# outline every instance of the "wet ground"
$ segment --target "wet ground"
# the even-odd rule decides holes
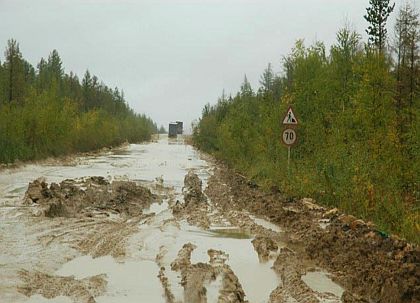
[[[48,164],[29,165],[0,171],[0,302],[222,302],[359,302],[343,295],[350,293],[336,281],[345,281],[338,271],[331,271],[318,260],[307,258],[304,245],[280,223],[270,217],[270,211],[253,211],[245,201],[250,199],[247,184],[231,189],[234,178],[226,175],[210,157],[201,154],[179,139],[162,138],[146,144],[135,144],[99,155],[78,158],[66,165]],[[318,230],[329,229],[330,219],[315,220]],[[306,201],[305,209],[318,206]],[[299,211],[292,205],[288,211],[292,213]],[[242,199],[237,190],[246,192]],[[259,205],[258,210],[265,209]]]

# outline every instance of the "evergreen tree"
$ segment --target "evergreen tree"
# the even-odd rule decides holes
[[[272,70],[271,63],[269,63],[267,67],[264,71],[260,79],[260,83],[264,92],[268,92],[273,90],[274,78],[275,78],[274,74]]]
[[[5,62],[4,67],[6,75],[6,91],[8,102],[16,101],[20,103],[22,102],[25,94],[26,89],[25,82],[25,65],[19,48],[19,44],[13,39],[8,40],[7,47],[5,53]]]
[[[164,126],[162,125],[161,125],[158,131],[159,134],[166,134],[166,130]]]
[[[370,7],[366,8],[367,13],[364,17],[366,21],[370,24],[366,32],[369,36],[369,42],[374,45],[379,52],[382,52],[384,49],[387,36],[386,22],[389,16],[392,12],[394,10],[395,4],[391,5],[389,4],[390,0],[369,0]]]
[[[61,79],[62,78],[64,74],[64,70],[62,66],[62,62],[57,50],[54,49],[50,54],[49,56],[47,65],[51,76],[57,79]]]
[[[18,43],[14,40],[9,40],[5,55],[5,62],[0,65],[0,163],[7,163],[18,160],[29,160],[52,155],[54,156],[79,151],[87,151],[98,148],[120,144],[125,141],[137,142],[150,138],[151,133],[156,132],[157,128],[153,121],[144,115],[138,115],[125,103],[123,95],[116,89],[116,93],[87,71],[81,85],[76,75],[72,73],[68,74],[64,73],[62,62],[56,49],[49,55],[48,60],[41,59],[37,67],[37,73],[30,63],[23,59]]]
[[[397,110],[401,110],[408,107],[412,108],[414,106],[414,102],[419,93],[418,89],[420,73],[419,74],[420,62],[420,24],[419,15],[408,3],[400,9],[394,29],[395,35],[395,45],[394,49],[397,57],[396,68],[396,76],[398,84],[397,89],[398,93],[397,100]],[[412,122],[412,118],[410,114],[409,120]]]
[[[253,95],[252,87],[251,86],[248,80],[246,75],[245,74],[243,84],[242,82],[240,93],[242,97],[247,96],[249,97]]]
[[[337,79],[339,82],[337,89],[341,98],[341,108],[343,112],[349,104],[352,93],[354,90],[354,70],[353,72],[354,61],[360,51],[360,42],[361,38],[360,35],[346,26],[338,31],[337,36],[337,42],[331,48],[331,67],[333,72],[337,75]]]

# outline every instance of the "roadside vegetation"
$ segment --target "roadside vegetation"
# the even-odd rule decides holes
[[[267,189],[278,189],[289,196],[312,197],[324,205],[340,208],[349,213],[375,222],[381,231],[396,233],[420,244],[420,219],[419,186],[420,167],[419,152],[420,58],[420,29],[418,12],[409,5],[399,7],[393,33],[388,37],[386,30],[386,20],[395,8],[386,0],[371,0],[365,19],[371,24],[367,30],[369,41],[364,43],[359,34],[347,26],[338,31],[337,40],[328,51],[321,41],[307,47],[303,40],[298,40],[289,54],[283,58],[283,71],[279,74],[273,73],[270,63],[262,75],[259,88],[255,91],[245,77],[239,92],[233,96],[222,95],[216,105],[206,105],[201,117],[194,130],[194,143],[200,148],[224,160],[231,166],[245,173]],[[281,142],[282,120],[290,104],[294,109],[300,125],[296,128],[299,143],[292,148],[290,167],[287,166],[287,149]]]
[[[19,44],[13,39],[8,41],[5,53],[5,61],[0,63],[0,163],[9,163],[19,160],[31,160],[51,156],[56,156],[81,151],[88,151],[120,144],[124,142],[139,142],[149,139],[152,133],[156,132],[157,128],[153,121],[144,115],[136,114],[128,105],[124,98],[123,92],[117,88],[111,89],[87,71],[81,81],[74,73],[65,74],[60,56],[56,50],[52,51],[47,60],[41,59],[36,68],[24,59],[19,49]]]

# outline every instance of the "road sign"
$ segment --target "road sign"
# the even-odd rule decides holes
[[[288,146],[291,146],[296,143],[297,137],[295,130],[291,128],[286,128],[283,132],[282,137],[283,143]]]
[[[292,107],[289,107],[285,116],[283,120],[283,124],[286,125],[297,125],[298,123],[298,121],[292,109]]]

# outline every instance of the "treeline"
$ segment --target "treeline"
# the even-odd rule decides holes
[[[360,35],[347,27],[338,31],[336,42],[328,52],[322,41],[306,47],[302,40],[298,40],[290,54],[283,58],[283,73],[276,75],[269,64],[261,77],[261,86],[255,93],[246,78],[235,97],[222,95],[215,106],[206,105],[194,132],[194,141],[197,146],[216,155],[235,168],[246,173],[268,189],[274,187],[291,196],[312,197],[329,206],[336,206],[350,213],[375,222],[382,231],[398,233],[415,242],[420,242],[420,220],[419,187],[420,166],[419,155],[419,101],[420,67],[419,46],[420,38],[418,13],[410,6],[400,8],[396,21],[393,39],[386,40],[384,16],[388,17],[394,8],[387,1],[371,1],[372,6],[366,17],[371,24],[367,31],[371,37],[366,45],[361,39]],[[282,121],[287,109],[292,104],[299,121],[297,129],[298,144],[292,148],[290,167],[287,166],[287,148],[281,143]],[[382,2],[382,9],[373,7],[378,2]]]
[[[0,163],[9,163],[19,160],[27,160],[60,155],[80,151],[87,151],[96,149],[106,146],[115,146],[126,141],[133,142],[138,142],[149,139],[152,133],[156,132],[157,128],[153,121],[144,115],[138,115],[130,108],[124,98],[123,92],[117,88],[111,89],[87,71],[81,81],[71,71],[69,75],[64,72],[62,60],[56,50],[52,51],[47,60],[42,58],[36,68],[23,58],[17,42],[13,39],[8,41],[4,62],[0,62]]]

